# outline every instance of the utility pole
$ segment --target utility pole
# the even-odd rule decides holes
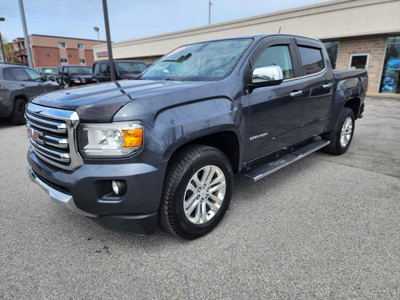
[[[211,1],[212,0],[209,0],[209,19],[208,24],[211,24],[211,6],[214,6]]]
[[[2,38],[1,31],[0,34],[0,42],[2,54],[4,64],[5,62],[6,64],[6,58],[5,56],[3,43]],[[0,21],[5,21],[5,18],[4,17],[0,17]]]
[[[108,56],[109,60],[110,70],[111,81],[116,81],[115,65],[114,64],[112,52],[111,41],[109,24],[108,11],[107,5],[107,1],[106,0],[102,0],[103,4],[103,10],[105,26],[106,36],[107,42]]]
[[[28,56],[28,57],[29,66],[32,68],[34,67],[31,53],[29,40],[27,28],[26,23],[24,8],[23,4],[23,0],[19,0],[19,5],[22,23],[23,27],[25,42],[25,46]]]

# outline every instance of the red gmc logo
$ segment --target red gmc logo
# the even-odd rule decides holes
[[[43,133],[32,128],[28,127],[27,128],[28,137],[35,141],[36,142],[40,144],[44,144],[44,141],[39,138],[43,136]]]

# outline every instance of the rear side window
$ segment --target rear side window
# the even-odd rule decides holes
[[[320,49],[315,48],[305,47],[300,46],[298,47],[301,59],[303,71],[304,75],[307,75],[317,73],[323,70],[324,68],[324,64],[322,54]]]
[[[11,70],[9,69],[4,69],[4,74],[3,72],[4,80],[14,81],[14,79],[11,73]]]
[[[10,70],[15,80],[20,81],[30,81],[30,78],[25,71],[21,68],[15,68]]]
[[[258,58],[255,63],[254,68],[261,67],[269,66],[273,65],[280,66],[283,72],[284,79],[294,78],[292,62],[288,45],[276,45],[278,46],[273,46],[266,48]]]
[[[108,66],[108,64],[107,63],[103,63],[101,64],[100,65],[99,70],[99,74],[102,75],[109,75]]]

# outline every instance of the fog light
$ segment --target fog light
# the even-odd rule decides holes
[[[125,191],[125,182],[123,181],[114,181],[113,179],[112,184],[112,188],[114,193],[118,196],[122,195]]]

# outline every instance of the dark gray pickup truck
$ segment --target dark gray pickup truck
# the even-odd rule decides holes
[[[143,73],[139,80],[105,83],[42,95],[31,101],[26,108],[27,130],[31,145],[28,154],[30,178],[46,191],[52,199],[76,212],[87,216],[108,229],[139,234],[153,234],[158,223],[177,236],[193,240],[211,231],[223,217],[231,199],[234,173],[240,173],[253,182],[320,149],[338,155],[346,152],[352,140],[356,119],[362,116],[367,85],[367,74],[365,70],[333,71],[326,50],[320,41],[304,37],[287,35],[262,35],[208,41],[182,46],[167,54]]]

